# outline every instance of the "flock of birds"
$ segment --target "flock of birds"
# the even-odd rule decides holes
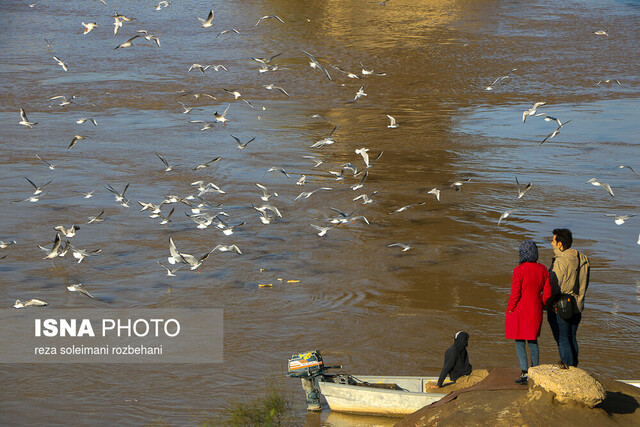
[[[199,229],[215,228],[228,237],[241,228],[247,221],[233,221],[222,204],[212,200],[227,193],[213,182],[200,179],[190,183],[188,194],[167,196],[159,202],[136,200],[141,212],[146,212],[162,226],[173,221],[177,204],[185,205],[185,216]],[[374,154],[370,148],[362,147],[354,150],[354,160],[340,165],[337,170],[327,170],[324,182],[330,181],[335,183],[300,192],[292,201],[300,203],[318,193],[334,191],[334,186],[353,181],[348,187],[354,191],[351,201],[365,206],[374,202],[377,191],[356,193],[365,187],[370,172],[383,156],[382,150]],[[72,239],[87,226],[98,224],[106,219],[104,210],[87,218],[86,224],[69,226],[52,224],[56,233],[50,246],[37,245],[44,255],[43,259],[53,261],[70,255],[78,263],[101,255],[102,249],[83,249],[72,243]],[[244,252],[235,244],[218,244],[204,253],[195,255],[185,252],[169,236],[167,264],[157,260],[157,264],[171,277],[184,268],[197,272],[214,252],[228,252],[240,256]],[[267,225],[278,221],[283,216],[277,202],[281,197],[261,183],[255,183],[257,204],[250,204],[261,223]],[[326,236],[336,228],[359,222],[368,225],[370,221],[356,208],[347,213],[330,206],[332,213],[320,222],[314,221],[308,224],[320,238]],[[222,113],[214,112],[210,120],[188,120],[204,131],[225,125],[233,118],[228,116],[232,103],[242,102],[252,109],[258,108],[235,89],[219,88],[221,94],[232,97],[226,105]],[[335,135],[338,126],[334,125],[327,135],[308,146],[315,152],[302,157],[311,161],[314,175],[318,175],[321,166],[327,164],[326,148],[338,142]],[[547,143],[558,135],[571,120],[562,121],[541,111],[546,102],[537,102],[522,113],[522,122],[526,123],[528,118],[541,118],[556,125],[556,129],[541,141],[540,145]],[[190,99],[216,101],[220,95],[182,91],[176,95],[176,102],[186,115],[204,108],[188,105]],[[348,71],[337,65],[330,66],[350,81],[361,81],[385,77],[386,73],[373,71],[360,62],[361,68],[359,72]],[[308,59],[308,65],[317,78],[335,82],[324,60],[318,60],[314,54],[302,49],[299,53]],[[158,48],[162,47],[160,39],[143,28],[113,49],[131,49],[141,38],[151,42]],[[280,54],[267,57],[252,57],[259,73],[274,73],[286,69],[276,62]],[[40,185],[25,177],[34,190],[27,198],[14,201],[10,203],[35,203],[48,193],[47,188],[53,180]],[[116,203],[127,209],[133,204],[126,194],[130,183],[119,188],[107,183],[103,188],[114,195]],[[292,174],[280,167],[273,167],[264,172],[280,174],[295,181],[294,185],[301,190],[310,184],[306,173]],[[226,65],[192,63],[186,72],[228,72]],[[125,24],[136,22],[135,18],[115,13],[113,33],[116,37]],[[206,18],[194,17],[206,31],[217,23],[214,11],[210,10]],[[276,14],[259,17],[254,26],[264,25],[268,21],[278,26],[286,22]],[[190,167],[194,173],[213,167],[222,157],[215,157],[200,164]],[[24,302],[17,300],[13,307],[20,308],[48,305],[44,300],[31,299]],[[39,123],[29,120],[26,109],[20,108],[20,125],[31,130]],[[67,291],[79,293],[89,298],[95,298],[81,283],[67,285]],[[181,165],[172,163],[159,153],[155,151],[165,173],[169,173]],[[414,241],[389,243],[387,247],[404,252],[412,250]],[[14,240],[0,241],[1,259],[8,257],[11,247],[19,244]],[[523,198],[532,187],[532,182],[523,186],[515,176],[517,199]],[[491,92],[496,85],[505,83],[517,69],[513,69],[508,73],[496,79],[484,89]],[[610,185],[593,177],[586,183],[601,187],[613,198],[614,192]],[[245,140],[230,134],[239,151],[246,149],[257,137]],[[391,210],[388,215],[396,215],[428,202],[424,200]],[[48,99],[60,101],[59,106],[67,106],[75,102],[75,96],[58,95]],[[267,84],[262,87],[286,97],[292,96],[285,88],[272,84]],[[348,103],[355,103],[367,95],[364,84],[358,84],[358,89]],[[441,203],[441,193],[448,187],[433,187],[427,194],[432,195],[434,203]],[[77,149],[80,142],[91,137],[77,134],[72,137],[67,149]],[[459,191],[472,180],[468,177],[449,184],[448,189]],[[100,27],[96,22],[81,22],[85,36]],[[77,124],[98,126],[98,120],[92,117],[83,117],[76,120]],[[66,62],[53,54],[53,59],[65,73],[73,69]],[[232,28],[218,32],[215,37],[242,34],[240,29]],[[397,129],[402,125],[391,115],[387,114],[389,130]],[[509,209],[502,213],[496,222],[500,226],[516,209]],[[57,166],[37,154],[36,158],[54,172]],[[612,215],[619,226],[634,215]],[[164,0],[157,3],[156,10],[168,8],[173,3]],[[95,191],[75,192],[87,199],[93,197]],[[319,114],[313,114],[310,118],[330,122]],[[639,175],[630,166],[619,165],[635,174]],[[594,32],[599,36],[608,37],[607,32]],[[597,83],[619,83],[616,79]]]
[[[525,124],[528,117],[541,117],[548,122],[554,122],[557,126],[554,131],[547,135],[540,143],[541,145],[558,135],[563,127],[573,120],[568,120],[563,122],[558,119],[543,112],[538,112],[539,109],[547,104],[543,101],[541,102],[536,102],[528,109],[523,111],[522,116],[522,123]],[[607,183],[593,177],[584,183],[603,188],[611,197],[615,197],[612,187]],[[626,220],[636,216],[636,214],[627,214],[623,215],[617,214],[606,214],[604,216],[613,217],[615,224],[620,225],[624,224]],[[532,183],[529,183],[525,186],[521,185],[516,175],[515,179],[518,195],[518,199],[522,198],[528,190],[532,189]],[[517,212],[519,209],[508,209],[502,213],[498,220],[498,225],[513,213]],[[493,90],[493,85],[502,80],[509,78],[510,74],[518,69],[513,69],[510,73],[500,77],[493,81],[493,83],[485,88],[485,90]],[[618,165],[613,169],[627,169],[636,176],[640,176],[631,166],[625,165]],[[640,233],[636,244],[640,244]],[[593,34],[600,35],[604,35],[597,31]],[[597,85],[602,83],[598,81]]]

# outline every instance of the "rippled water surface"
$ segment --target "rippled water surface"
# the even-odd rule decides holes
[[[195,16],[206,17],[211,3],[175,1],[158,12],[153,1],[35,1],[32,8],[27,2],[0,2],[0,184],[0,240],[18,242],[0,252],[0,302],[9,308],[16,299],[43,298],[53,308],[208,307],[225,309],[224,363],[208,365],[3,365],[0,418],[6,423],[194,424],[213,417],[231,400],[261,396],[264,377],[281,374],[291,353],[318,348],[329,364],[341,364],[352,374],[436,375],[455,331],[470,332],[470,356],[474,367],[517,365],[513,343],[503,338],[504,313],[520,241],[533,238],[541,249],[541,262],[549,265],[551,229],[568,226],[575,234],[575,246],[590,256],[594,268],[579,336],[582,367],[617,378],[638,379],[640,316],[639,218],[617,225],[606,214],[639,214],[640,178],[623,164],[640,173],[638,105],[639,2],[632,1],[569,1],[550,6],[548,2],[391,0],[384,6],[374,1],[227,1],[214,5],[214,27],[203,29]],[[244,223],[229,237],[213,226],[198,230],[186,205],[177,203],[170,224],[161,225],[139,209],[137,201],[158,203],[171,193],[186,198],[196,180],[212,181],[226,192],[204,196],[228,214],[228,224]],[[169,236],[183,252],[202,254],[217,244],[237,244],[244,254],[214,252],[196,274],[186,269],[169,278],[156,261],[167,261]],[[51,246],[55,225],[82,225],[72,243],[82,249],[103,251],[79,264],[70,259],[44,260],[37,245]],[[284,380],[296,398],[296,416],[310,425],[369,425],[373,421],[345,416],[305,415],[303,395],[296,380]],[[370,167],[362,189],[350,189],[362,179],[346,170],[341,181],[329,173],[348,163],[364,168],[363,158],[353,150],[364,147],[380,159]],[[262,204],[256,182],[267,187],[283,217],[265,226],[252,206]],[[539,145],[557,126],[534,116],[522,124],[522,112],[540,100],[548,103],[538,110],[567,123],[555,137]],[[309,224],[321,225],[337,214],[332,208],[368,218],[332,228],[321,238]],[[556,362],[557,350],[545,322],[540,342],[542,362]],[[113,49],[143,28],[160,38],[161,47],[139,37],[129,49]],[[121,189],[128,183],[129,209],[117,204],[105,184]],[[229,105],[226,122],[205,131],[189,120],[211,121]],[[52,180],[38,203],[23,202],[34,190],[24,177],[40,185]],[[65,285],[82,282],[98,299],[67,293]],[[279,69],[261,74],[253,57],[271,57]],[[310,68],[303,50],[313,53],[334,79]],[[187,72],[192,63],[224,65],[228,71]],[[112,34],[115,11],[137,19]],[[594,177],[611,185],[616,197],[585,182]],[[515,177],[534,186],[518,200]],[[32,130],[18,124],[20,107],[36,125]],[[309,147],[332,132],[336,143],[319,148]],[[50,98],[59,95],[76,96],[68,107]],[[104,222],[86,225],[87,217],[104,211]],[[98,27],[84,36],[82,22],[98,22]],[[259,17],[275,13],[285,22],[268,19],[255,26]],[[252,142],[240,151],[231,135]],[[99,125],[75,123],[79,117],[94,117]],[[238,90],[250,106],[221,89]],[[298,201],[298,193],[330,186]],[[399,128],[388,129],[387,113],[397,119]],[[167,173],[156,152],[176,167]],[[219,156],[221,160],[197,171],[194,167]],[[387,75],[362,76],[362,66]],[[509,208],[516,210],[498,226],[498,217]],[[353,200],[360,193],[372,197],[372,204]],[[408,252],[388,244],[413,242]],[[57,56],[69,65],[66,73],[51,57]],[[88,137],[67,149],[75,134]],[[450,184],[468,179],[457,193]],[[352,102],[361,85],[367,95]],[[263,86],[282,86],[290,96]],[[177,100],[195,109],[186,115]],[[358,74],[354,80],[332,66]],[[608,29],[609,37],[593,35],[593,31]],[[51,171],[36,155],[57,166]],[[517,68],[487,91],[485,87]],[[439,203],[430,189],[441,189]],[[233,27],[240,32],[215,35]],[[78,192],[94,191],[88,200]],[[302,156],[317,156],[322,165]],[[284,168],[290,176],[268,169]],[[305,186],[295,184],[305,174]]]

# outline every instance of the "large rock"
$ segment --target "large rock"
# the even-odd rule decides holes
[[[580,402],[591,409],[606,398],[606,391],[602,384],[589,375],[587,372],[579,368],[571,367],[564,369],[557,365],[540,365],[538,366],[529,368],[528,373],[529,379],[536,385],[541,387],[545,390],[555,394],[555,399],[561,403],[566,403],[570,401]]]

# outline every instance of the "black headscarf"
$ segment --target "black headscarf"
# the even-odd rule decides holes
[[[526,240],[521,243],[519,250],[519,263],[530,262],[537,262],[538,258],[538,250],[537,246],[533,240]]]

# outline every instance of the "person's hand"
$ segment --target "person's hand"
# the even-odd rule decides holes
[[[436,385],[438,384],[427,384],[427,388],[432,389],[440,388]]]

